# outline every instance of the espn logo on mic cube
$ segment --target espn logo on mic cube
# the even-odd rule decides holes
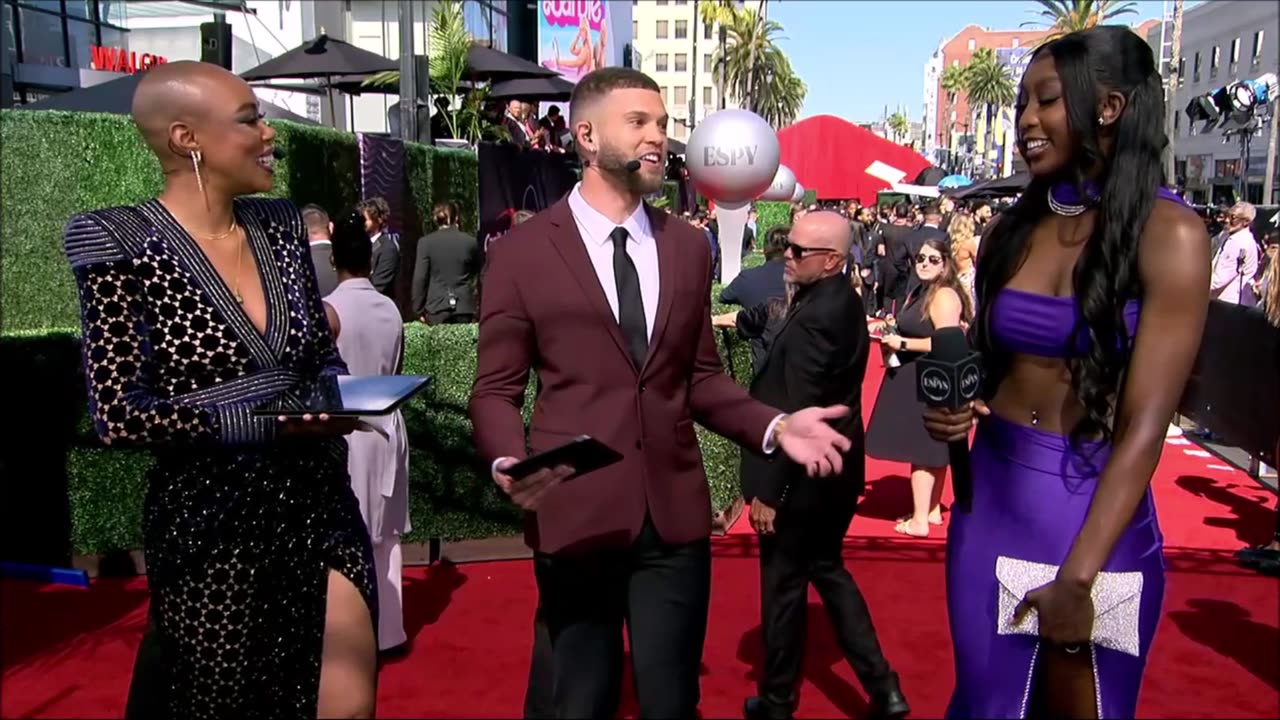
[[[973,353],[956,362],[944,362],[926,355],[916,360],[918,400],[929,406],[956,409],[977,398],[980,394],[982,373],[979,354]]]

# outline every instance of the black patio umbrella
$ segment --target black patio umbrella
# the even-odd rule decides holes
[[[935,166],[930,166],[919,173],[913,181],[913,185],[928,186],[937,186],[940,181],[948,175],[947,172]]]
[[[511,79],[493,83],[487,97],[496,100],[511,100],[515,99],[531,101],[568,101],[571,97],[575,84],[558,76],[550,77],[532,77]]]
[[[483,45],[473,45],[468,51],[465,78],[473,80],[486,80],[494,82],[519,78],[550,77],[559,77],[557,72],[524,59]]]
[[[952,198],[961,199],[1014,196],[1022,191],[1029,185],[1031,175],[1027,172],[1020,172],[1007,177],[994,179],[963,187],[954,192],[948,193]]]
[[[137,87],[145,73],[136,73],[103,83],[51,96],[34,103],[23,105],[18,109],[39,110],[55,110],[81,112],[93,112],[130,115],[133,98]],[[309,125],[318,125],[314,121],[268,102],[259,100],[259,108],[268,119],[286,120]]]
[[[242,78],[249,81],[280,79],[298,79],[321,78],[328,80],[338,76],[367,75],[399,69],[398,61],[357,47],[343,41],[331,38],[323,31],[318,37],[240,74]],[[328,99],[333,113],[333,98],[330,92]]]

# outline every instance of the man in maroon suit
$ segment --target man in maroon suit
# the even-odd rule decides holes
[[[526,540],[534,551],[541,610],[552,637],[555,713],[560,717],[612,717],[617,709],[623,657],[623,623],[628,631],[641,717],[693,718],[699,699],[699,671],[709,603],[711,506],[694,421],[760,455],[780,450],[816,476],[839,472],[850,442],[825,423],[849,412],[846,407],[810,408],[787,415],[754,400],[723,371],[712,336],[710,312],[710,253],[700,231],[641,202],[663,183],[668,116],[657,84],[639,71],[610,67],[590,73],[577,84],[570,106],[571,130],[584,167],[582,181],[565,199],[516,228],[491,250],[484,279],[476,378],[469,407],[478,452],[491,466],[495,482],[529,513]],[[588,433],[623,454],[621,462],[565,483],[570,468],[549,469],[517,481],[502,472],[528,453],[549,450]],[[527,442],[521,412],[530,369],[537,371],[539,387]]]

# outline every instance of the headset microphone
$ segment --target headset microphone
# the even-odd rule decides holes
[[[642,166],[642,161],[636,160],[629,161],[623,166],[625,170],[631,173],[637,172]]]
[[[274,159],[281,159],[285,157],[285,153],[283,149],[278,146],[274,146],[272,154]]]

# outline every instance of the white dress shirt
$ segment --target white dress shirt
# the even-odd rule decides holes
[[[1256,276],[1258,265],[1258,247],[1251,230],[1246,227],[1231,234],[1222,245],[1213,261],[1211,284],[1211,298],[1238,305],[1241,300],[1241,290]]]
[[[570,208],[598,280],[613,313],[615,320],[619,319],[619,303],[613,264],[614,247],[610,235],[618,225],[590,206],[582,196],[579,183],[571,192],[568,200]],[[660,289],[660,277],[656,243],[644,205],[642,202],[620,225],[628,231],[629,237],[626,243],[627,253],[635,267],[638,276],[648,339],[652,341]]]

